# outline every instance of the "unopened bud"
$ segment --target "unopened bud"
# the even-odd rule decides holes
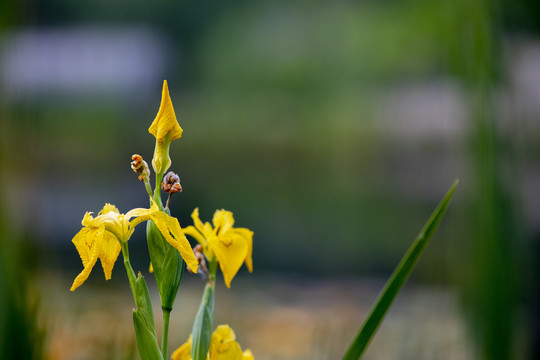
[[[143,159],[142,156],[141,156],[137,154],[133,154],[132,157],[131,167],[133,171],[139,174],[139,180],[142,181],[147,181],[149,180],[150,172],[148,165]]]
[[[171,171],[165,175],[165,176],[162,183],[161,184],[161,189],[168,193],[175,193],[180,192],[182,191],[182,187],[180,183],[180,179],[178,175]]]
[[[169,154],[169,147],[171,142],[181,137],[183,131],[177,120],[169,93],[167,81],[164,81],[163,86],[161,104],[157,115],[153,122],[148,130],[156,139],[154,154],[152,161],[152,165],[154,170],[158,176],[162,176],[171,165],[171,160]]]

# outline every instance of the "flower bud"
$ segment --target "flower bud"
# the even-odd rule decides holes
[[[156,137],[156,142],[153,159],[152,160],[152,165],[156,174],[162,175],[171,166],[171,160],[169,154],[169,146],[172,141],[181,137],[183,131],[176,118],[169,92],[166,79],[164,80],[160,107],[157,115],[150,127],[148,131]]]

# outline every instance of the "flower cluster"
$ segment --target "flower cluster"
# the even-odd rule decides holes
[[[208,276],[200,308],[195,318],[192,334],[187,342],[174,352],[172,359],[177,360],[191,359],[196,360],[254,360],[250,350],[242,351],[234,332],[228,325],[221,325],[211,334],[214,305],[215,276],[218,263],[228,287],[244,261],[250,273],[252,269],[252,244],[253,232],[245,228],[234,228],[234,219],[231,211],[219,210],[215,212],[212,225],[200,221],[197,208],[193,212],[194,225],[182,229],[177,218],[170,215],[169,204],[172,195],[182,191],[179,176],[171,171],[164,176],[172,163],[169,154],[170,143],[181,137],[183,131],[176,118],[166,81],[164,81],[160,108],[148,131],[156,138],[152,166],[156,174],[155,189],[150,186],[150,168],[139,154],[133,155],[131,166],[144,184],[150,200],[150,208],[135,208],[123,214],[115,206],[107,203],[95,218],[90,211],[85,214],[82,221],[82,229],[71,239],[83,262],[83,270],[75,279],[70,290],[74,291],[86,281],[96,263],[100,259],[106,279],[110,279],[115,262],[121,251],[136,307],[132,313],[138,349],[142,360],[165,360],[167,356],[167,343],[169,320],[184,268],[196,274],[200,266],[204,268]],[[128,242],[138,225],[147,222],[147,240],[152,269],[157,283],[163,316],[163,325],[161,348],[158,344],[151,300],[146,283],[140,272],[136,277],[129,260]],[[199,242],[202,253],[193,250],[185,234],[189,234]],[[162,205],[161,190],[169,194],[166,205]],[[210,265],[208,271],[206,263]]]

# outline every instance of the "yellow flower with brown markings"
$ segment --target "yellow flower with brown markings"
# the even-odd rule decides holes
[[[217,260],[223,274],[226,285],[229,287],[232,280],[244,262],[251,273],[253,269],[252,258],[252,244],[253,232],[246,228],[233,228],[234,220],[232,212],[224,210],[217,210],[214,214],[212,222],[213,226],[207,222],[203,224],[199,217],[199,211],[197,207],[192,214],[194,226],[188,226],[184,229],[184,233],[193,237],[202,245],[203,251],[207,258],[211,261]]]
[[[153,122],[148,130],[156,139],[154,154],[152,161],[152,165],[155,173],[163,175],[172,163],[169,155],[169,147],[171,142],[181,137],[183,130],[180,126],[177,120],[169,93],[167,82],[168,81],[164,80],[162,92],[162,97],[159,110]]]
[[[74,281],[70,291],[74,290],[84,283],[99,258],[107,280],[111,278],[112,269],[121,249],[121,242],[127,242],[133,233],[136,226],[142,222],[149,220],[154,222],[168,242],[179,251],[191,271],[197,271],[198,263],[189,243],[184,234],[177,219],[160,211],[157,205],[153,203],[150,209],[138,208],[132,210],[122,215],[114,205],[106,204],[96,217],[93,217],[91,212],[87,212],[82,221],[83,228],[76,234],[72,240],[81,258],[84,268]]]
[[[227,325],[219,325],[212,335],[210,343],[209,352],[207,358],[209,360],[254,360],[254,357],[249,349],[242,351],[240,345],[236,340],[236,336],[233,330]],[[190,334],[188,341],[178,348],[172,355],[171,360],[192,360],[191,353],[192,337]]]

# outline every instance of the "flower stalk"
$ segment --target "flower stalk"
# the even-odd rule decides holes
[[[206,281],[200,307],[193,326],[193,335],[181,352],[175,351],[173,359],[186,359],[207,360],[208,355],[212,359],[229,359],[254,360],[249,350],[242,353],[231,328],[227,326],[220,326],[212,333],[216,271],[220,266],[228,287],[243,262],[251,272],[252,231],[242,228],[233,228],[234,220],[231,212],[220,210],[214,214],[213,227],[208,223],[203,225],[198,216],[198,208],[193,212],[194,226],[184,229],[200,243],[193,250],[178,220],[171,216],[169,207],[172,194],[182,191],[179,176],[171,171],[164,177],[172,162],[169,153],[171,142],[181,137],[183,131],[176,118],[166,81],[164,81],[159,111],[148,130],[156,139],[152,165],[156,178],[154,190],[150,182],[150,168],[139,154],[132,155],[131,167],[143,183],[150,200],[150,209],[138,208],[122,213],[113,205],[107,203],[95,218],[90,211],[84,215],[81,229],[72,240],[81,258],[84,268],[74,281],[70,291],[75,290],[85,282],[96,263],[100,259],[106,280],[111,278],[113,267],[121,251],[135,306],[132,313],[138,351],[142,360],[164,360],[168,358],[168,342],[170,317],[185,267],[193,273],[201,272]],[[147,285],[141,273],[136,274],[131,264],[128,243],[137,225],[147,221],[146,231],[149,254],[160,297],[163,318],[161,344],[158,344],[152,305]],[[165,208],[162,201],[161,190],[168,194]]]

